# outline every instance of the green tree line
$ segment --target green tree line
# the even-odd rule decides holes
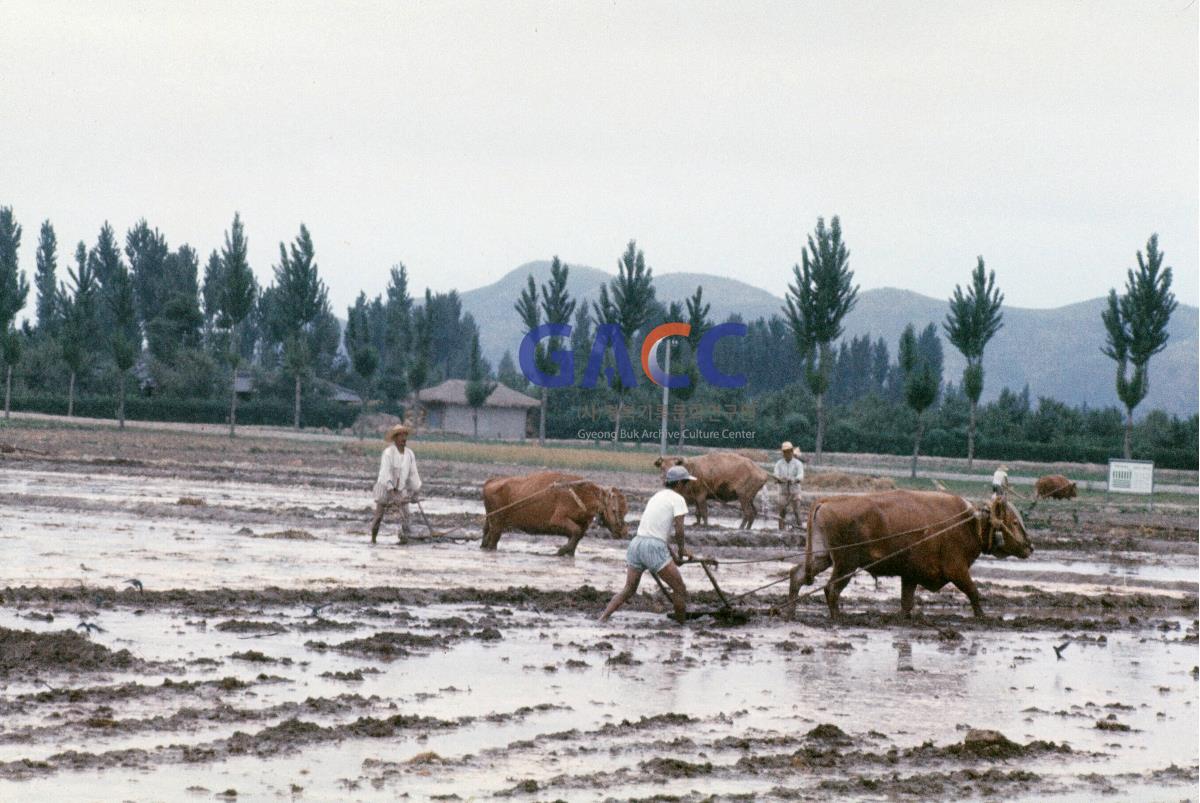
[[[344,424],[349,414],[333,410],[328,400],[337,385],[346,386],[398,413],[413,394],[442,379],[491,372],[484,360],[472,361],[469,345],[480,333],[455,292],[412,298],[404,265],[392,268],[385,291],[369,300],[364,292],[348,311],[345,338],[329,301],[312,234],[303,223],[291,242],[281,242],[268,286],[260,286],[248,258],[248,236],[242,218],[236,212],[220,248],[211,251],[201,271],[201,254],[187,243],[172,247],[165,235],[142,219],[129,228],[122,239],[107,221],[91,246],[80,240],[69,258],[61,254],[55,226],[47,220],[39,228],[32,287],[17,260],[23,232],[10,207],[0,207],[0,354],[5,368],[5,416],[14,405],[73,414],[84,399],[89,413],[116,417],[122,425],[131,406],[141,415],[188,420],[223,420],[234,435],[238,418],[239,376],[253,391],[247,414],[254,423],[279,423],[280,402],[290,402],[290,423]],[[29,315],[19,328],[16,319],[29,303]],[[223,397],[228,407],[218,415],[215,403]],[[306,416],[306,399],[315,409]]]

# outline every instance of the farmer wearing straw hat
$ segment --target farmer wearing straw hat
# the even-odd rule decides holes
[[[804,465],[798,452],[790,441],[785,441],[780,445],[782,457],[774,465],[773,477],[779,486],[778,502],[779,506],[778,522],[780,531],[785,530],[786,518],[789,506],[792,510],[797,528],[801,527],[800,505],[801,501],[801,484],[804,478]]]
[[[371,543],[375,543],[385,510],[391,505],[398,511],[401,531],[400,538],[401,544],[411,535],[408,504],[416,500],[422,484],[418,473],[414,453],[405,447],[410,429],[403,425],[395,425],[388,430],[385,439],[389,444],[383,452],[378,477],[374,487],[375,512],[371,527]]]
[[[639,521],[638,531],[627,549],[627,573],[625,585],[612,599],[598,621],[604,622],[631,597],[635,594],[644,571],[649,571],[670,587],[675,619],[682,624],[686,619],[686,589],[677,564],[692,556],[684,544],[684,519],[688,510],[686,500],[678,492],[688,481],[696,480],[683,465],[669,467],[664,478],[664,488],[651,497]],[[672,533],[675,537],[678,552],[674,555],[667,544]]]

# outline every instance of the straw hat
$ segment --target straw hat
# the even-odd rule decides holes
[[[791,441],[785,441],[781,444],[780,451],[787,451],[794,450],[794,447]]]
[[[402,424],[398,424],[390,427],[385,436],[385,441],[392,442],[397,436],[402,434],[406,435],[410,433],[410,428]]]

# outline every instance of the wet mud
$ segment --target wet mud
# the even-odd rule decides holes
[[[718,799],[839,800],[1193,798],[1198,778],[1197,523],[1194,509],[1136,511],[1096,501],[1040,504],[1025,517],[1038,553],[1028,562],[981,559],[974,568],[987,616],[979,620],[958,591],[919,592],[916,616],[901,617],[896,579],[855,578],[843,596],[844,616],[832,623],[820,594],[803,598],[790,619],[777,614],[787,582],[737,598],[786,575],[805,534],[766,526],[738,533],[715,511],[713,527],[689,531],[689,544],[723,563],[715,574],[736,613],[732,615],[699,569],[683,567],[692,610],[709,612],[680,626],[650,580],[609,624],[594,621],[624,575],[624,544],[594,526],[573,559],[553,556],[562,540],[507,533],[496,554],[478,551],[478,486],[505,467],[429,462],[425,506],[435,530],[451,534],[398,546],[393,521],[371,547],[367,530],[376,445],[210,439],[139,434],[135,447],[85,429],[66,437],[38,431],[0,459],[0,799],[263,799]],[[606,473],[603,478],[640,500],[654,487],[654,476]]]

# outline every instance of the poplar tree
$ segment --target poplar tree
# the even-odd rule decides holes
[[[1148,364],[1151,357],[1164,349],[1168,339],[1167,326],[1171,315],[1178,305],[1171,288],[1173,272],[1170,267],[1163,267],[1164,253],[1159,250],[1157,234],[1152,234],[1147,243],[1145,256],[1141,251],[1137,252],[1137,269],[1128,270],[1124,295],[1118,295],[1116,289],[1110,289],[1107,308],[1101,314],[1106,330],[1106,344],[1101,351],[1116,362],[1116,388],[1118,396],[1126,408],[1123,454],[1125,459],[1131,458],[1131,440],[1133,421],[1133,411],[1149,392]]]
[[[968,437],[968,469],[973,468],[974,446],[978,403],[984,386],[984,370],[982,364],[985,346],[1003,325],[1001,308],[1005,297],[995,285],[995,271],[985,273],[984,257],[980,256],[971,277],[971,284],[965,292],[957,284],[949,302],[950,310],[942,325],[949,341],[962,353],[967,363],[962,376],[962,389],[969,402]]]
[[[99,300],[97,307],[97,324],[101,332],[110,332],[115,325],[112,316],[113,302],[109,296],[115,274],[123,268],[121,250],[114,230],[106,221],[101,228],[95,245],[88,256],[89,266],[98,286]],[[129,271],[125,271],[127,279]]]
[[[806,379],[816,405],[815,463],[821,462],[825,424],[823,401],[830,384],[830,371],[833,358],[831,346],[843,333],[842,321],[856,304],[858,287],[852,284],[853,274],[848,265],[849,253],[843,241],[839,218],[834,216],[828,229],[823,218],[818,218],[815,234],[807,237],[807,250],[802,252],[802,263],[793,267],[794,283],[789,285],[784,312],[805,370]]]
[[[472,337],[469,356],[469,374],[465,389],[467,403],[472,408],[473,428],[473,437],[478,441],[478,415],[479,411],[496,387],[496,383],[489,379],[488,371],[481,356],[478,332]]]
[[[899,344],[899,364],[904,377],[904,396],[906,404],[914,411],[916,418],[910,476],[915,479],[920,445],[925,423],[924,413],[936,401],[942,380],[941,360],[933,357],[928,346],[922,349],[922,342],[936,341],[936,328],[932,323],[924,330],[919,341],[914,326],[910,323],[903,332]]]
[[[2,207],[0,211],[0,340],[0,350],[5,366],[5,406],[4,415],[6,419],[10,417],[11,391],[11,381],[13,368],[20,358],[20,342],[14,327],[15,317],[25,305],[29,289],[25,276],[19,269],[18,254],[22,231],[21,227],[15,220],[11,207]]]
[[[385,398],[392,403],[398,403],[408,395],[410,384],[408,356],[413,344],[413,300],[408,288],[407,268],[402,262],[391,267],[386,294],[386,301],[383,305],[383,323],[378,332],[371,331],[372,340],[380,351],[380,364],[377,368],[379,375],[379,387]]]
[[[655,295],[652,279],[652,270],[646,266],[643,252],[636,248],[636,240],[630,240],[623,255],[618,261],[618,273],[607,285],[601,285],[599,299],[592,303],[597,324],[616,324],[625,340],[626,354],[637,333],[649,320],[654,311]],[[617,394],[618,401],[614,424],[613,443],[614,447],[619,443],[620,425],[625,397],[631,386],[627,387],[618,372],[614,370],[610,385]]]
[[[140,337],[137,324],[136,307],[132,280],[127,268],[118,262],[104,286],[104,295],[113,324],[110,346],[115,365],[118,371],[118,393],[117,414],[120,430],[125,428],[126,383],[128,372],[135,364],[140,350]]]
[[[705,331],[711,327],[711,322],[708,316],[712,305],[703,301],[703,288],[698,286],[695,293],[685,301],[690,332],[686,339],[689,347],[690,355],[686,365],[679,366],[688,374],[690,381],[686,387],[674,388],[672,392],[679,404],[679,432],[678,445],[681,449],[685,443],[686,410],[687,404],[694,396],[698,386],[699,378],[695,357],[699,343]]]
[[[556,254],[552,260],[550,281],[541,285],[541,311],[546,324],[568,325],[578,303],[570,297],[567,287],[569,268]],[[538,439],[539,446],[544,446],[549,388],[541,388],[540,401]],[[548,353],[560,350],[563,345],[563,338],[553,335],[549,340],[549,350],[546,356],[547,362],[554,364],[549,360]]]
[[[379,356],[372,343],[372,334],[370,324],[369,308],[365,293],[361,292],[354,306],[348,308],[345,344],[350,357],[352,370],[360,379],[360,388],[363,412],[366,408],[366,404],[371,387],[371,382],[379,363]]]
[[[50,221],[46,220],[41,225],[36,255],[36,269],[34,282],[37,293],[36,316],[36,324],[38,332],[44,335],[53,336],[61,319],[56,271],[57,267],[57,243],[55,231]]]
[[[76,267],[67,271],[73,286],[68,294],[67,287],[60,287],[59,293],[63,300],[63,323],[60,333],[60,346],[63,359],[69,369],[68,418],[74,415],[74,402],[77,377],[86,363],[87,356],[96,335],[96,309],[97,285],[87,258],[87,249],[85,243],[79,242],[76,251]]]
[[[294,428],[299,430],[300,424],[302,379],[313,361],[307,337],[320,315],[328,309],[327,289],[319,276],[312,239],[305,225],[301,224],[299,234],[290,247],[280,242],[280,262],[275,267],[275,283],[272,308],[277,331],[282,335],[285,368],[294,376]]]
[[[257,292],[257,285],[248,262],[248,243],[239,213],[236,212],[230,230],[226,232],[219,268],[220,290],[217,300],[219,314],[229,329],[228,355],[230,366],[230,437],[235,437],[236,427],[237,395],[236,385],[237,374],[241,356],[241,326],[254,309]],[[295,421],[298,428],[299,388],[297,384],[296,409]]]

